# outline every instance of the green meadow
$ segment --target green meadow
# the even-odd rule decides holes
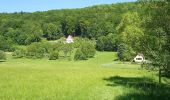
[[[46,58],[42,59],[13,59],[9,53],[7,58],[8,58],[6,62],[0,62],[0,100],[168,100],[170,97],[170,85],[169,87],[170,80],[163,77],[162,84],[158,84],[157,72],[149,71],[142,69],[139,64],[133,64],[125,62],[124,63],[116,61],[114,61],[116,58],[116,53],[112,52],[97,52],[94,58],[84,61],[68,61],[67,59],[63,59],[52,61],[50,61]]]

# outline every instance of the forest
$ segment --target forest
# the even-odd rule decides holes
[[[66,37],[70,34],[75,37],[80,37],[85,38],[92,39],[96,40],[96,49],[100,51],[120,51],[118,55],[121,60],[129,61],[134,54],[141,53],[147,55],[150,57],[158,55],[158,51],[164,55],[169,55],[170,47],[170,37],[169,33],[170,29],[169,23],[170,19],[169,14],[169,2],[165,1],[150,1],[140,0],[136,2],[124,3],[120,3],[108,5],[99,5],[78,9],[72,9],[54,10],[42,12],[26,13],[27,12],[5,13],[0,13],[0,49],[4,51],[13,51],[16,49],[15,45],[29,45],[34,42],[39,42],[43,40],[56,40],[62,37]]]

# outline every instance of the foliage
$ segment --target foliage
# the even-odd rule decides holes
[[[26,52],[26,56],[29,58],[43,58],[45,55],[45,47],[44,49],[41,43],[33,43],[27,47]]]
[[[77,49],[74,56],[74,60],[86,60],[87,58],[85,54],[79,49]]]
[[[61,28],[60,28],[54,24],[52,23],[48,23],[50,24],[45,24],[44,27],[44,32],[43,30],[44,36],[45,37],[49,40],[54,40],[59,39],[62,35]]]
[[[63,50],[64,56],[64,57],[71,56],[71,54],[74,49],[74,44],[72,43],[65,43],[67,44],[63,44],[61,47],[62,52]]]
[[[0,61],[2,61],[6,60],[6,55],[4,51],[0,50]]]
[[[17,50],[15,50],[12,55],[14,58],[21,58],[25,57],[25,50],[21,49]]]
[[[143,29],[141,27],[141,20],[138,13],[136,12],[128,12],[123,15],[120,23],[117,27],[117,31],[119,35],[119,37],[122,43],[124,43],[132,48],[137,52],[140,52],[141,48],[140,45],[141,47],[140,43],[141,44],[142,37],[144,33],[143,34]]]
[[[24,35],[22,36],[25,37],[21,40],[21,44],[29,45],[30,44],[33,42],[40,42],[41,40],[41,39],[43,32],[39,23],[31,22],[25,22],[25,23],[22,27],[22,32],[25,33],[20,36]],[[19,43],[20,45],[20,42]]]
[[[94,48],[96,48],[96,44],[95,40],[90,40],[86,38],[77,38],[75,41],[74,47],[75,46],[77,48],[78,48],[75,54],[75,58],[76,56],[75,60],[77,58],[80,56],[80,57],[79,61],[80,60],[86,59],[94,57],[95,53],[96,53],[96,49]],[[81,57],[80,53],[81,54],[83,55]]]
[[[101,36],[97,39],[97,43],[96,46],[97,50],[102,51],[117,51],[117,43],[118,45],[117,40],[117,35],[115,34],[110,33],[106,36]]]
[[[123,54],[123,60],[126,61],[132,61],[132,60],[136,55],[134,54],[136,54],[131,47],[127,46],[126,45],[126,49],[124,53]]]
[[[96,50],[95,49],[95,45],[96,45],[94,41],[91,41],[87,39],[83,39],[85,40],[82,40],[82,43],[80,47],[81,51],[84,53],[87,58],[89,58],[94,57]]]
[[[2,35],[13,42],[14,43],[16,43],[22,45],[28,45],[32,43],[33,42],[37,42],[41,41],[42,33],[43,32],[41,28],[40,23],[35,23],[37,22],[24,20],[18,23],[12,23],[18,25],[14,27],[15,26],[11,26],[10,27],[11,23],[8,23],[10,25],[5,27],[6,30],[3,29],[2,32],[2,34],[0,35]],[[3,24],[7,24],[6,23],[5,21],[2,25],[3,27]],[[3,31],[4,30],[4,33]]]
[[[1,36],[0,37],[0,50],[7,51],[13,51],[14,49],[14,47],[12,47],[12,44],[10,40],[6,40],[5,37]]]
[[[124,57],[125,48],[124,44],[120,44],[118,47],[118,52],[117,52],[119,60],[122,61]]]
[[[120,61],[131,61],[135,55],[135,53],[132,48],[127,45],[123,44],[121,44],[118,46],[118,50],[117,54]]]
[[[22,45],[28,45],[34,42],[39,42],[44,37],[48,39],[49,40],[54,40],[58,39],[63,36],[66,36],[70,34],[74,36],[77,36],[91,39],[93,38],[98,39],[98,37],[105,36],[109,34],[110,33],[115,33],[116,27],[120,21],[123,14],[128,11],[136,11],[137,7],[139,6],[134,3],[121,3],[123,4],[103,5],[89,7],[81,9],[75,9],[55,10],[43,12],[28,13],[24,12],[12,13],[1,13],[0,16],[0,36],[3,36],[8,40],[12,41],[12,43]]]
[[[55,60],[59,58],[59,54],[58,51],[52,51],[49,56],[49,60]]]
[[[158,70],[159,68],[159,80],[161,83],[161,70],[165,71],[163,72],[168,72],[169,70],[168,65],[169,67],[168,61],[169,63],[169,59],[168,58],[170,54],[169,42],[170,38],[169,32],[170,28],[169,26],[170,21],[169,19],[170,17],[168,13],[169,6],[169,2],[167,1],[158,1],[154,2],[149,0],[146,2],[141,2],[141,5],[145,7],[145,8],[149,11],[145,13],[145,16],[147,16],[143,22],[144,26],[144,35],[143,44],[146,44],[144,45],[143,46],[143,51],[144,53],[152,63],[152,66],[157,67]],[[152,13],[152,15],[149,14]]]

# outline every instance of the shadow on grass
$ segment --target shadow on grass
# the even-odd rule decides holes
[[[116,76],[112,77],[106,78],[104,80],[108,82],[107,86],[115,87],[118,86],[122,86],[126,88],[133,89],[135,90],[133,91],[129,91],[129,92],[122,95],[116,97],[115,99],[118,100],[170,100],[170,86],[165,84],[159,84],[155,82],[151,79],[144,77],[125,77]]]
[[[4,60],[0,60],[0,63],[7,62]]]

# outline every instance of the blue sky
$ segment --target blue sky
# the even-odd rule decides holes
[[[44,11],[55,9],[59,9],[72,8],[81,8],[93,5],[100,4],[108,4],[120,2],[124,2],[137,1],[135,0],[0,0],[0,12],[18,12],[22,11],[27,12]]]

